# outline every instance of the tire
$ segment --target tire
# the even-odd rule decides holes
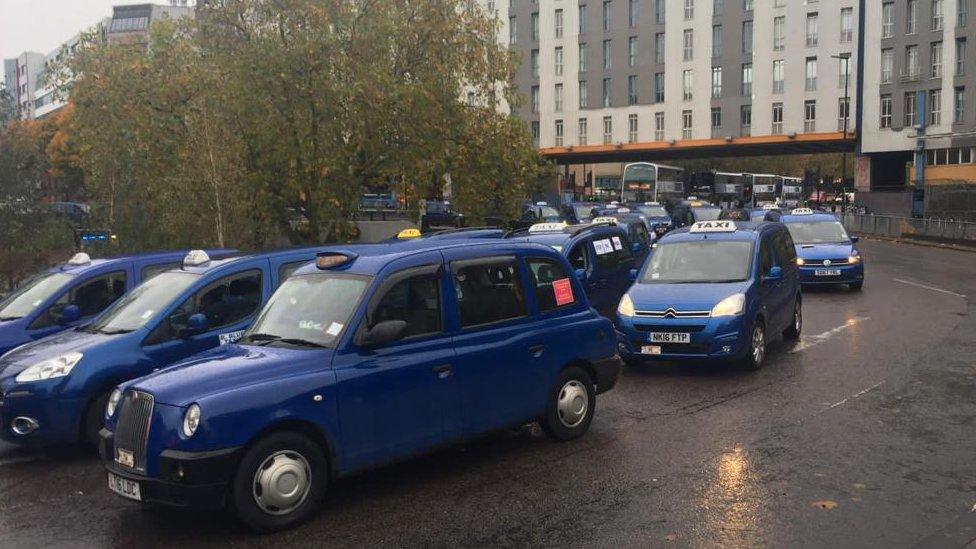
[[[751,371],[755,371],[760,369],[765,361],[767,349],[767,340],[765,330],[765,324],[761,319],[757,319],[750,333],[749,346],[747,354],[744,358],[743,363],[744,368]]]
[[[800,338],[802,327],[802,300],[798,297],[795,302],[795,308],[792,323],[783,333],[783,338],[789,340],[796,340]]]
[[[863,281],[860,281],[860,282],[848,284],[851,291],[861,291],[863,286]]]
[[[256,532],[267,533],[292,527],[306,520],[315,512],[322,500],[328,485],[328,467],[326,458],[320,446],[306,435],[292,432],[280,432],[268,435],[250,447],[241,460],[234,475],[230,500],[232,509],[243,524]],[[270,492],[267,487],[284,484],[289,492],[276,499],[269,499]],[[271,474],[277,470],[277,477]]]
[[[110,391],[99,396],[89,404],[85,414],[82,434],[84,443],[90,447],[97,450],[99,445],[99,433],[104,425],[106,406],[111,393]]]
[[[570,366],[562,371],[555,382],[547,402],[545,415],[540,422],[541,427],[550,438],[556,441],[569,441],[580,437],[587,431],[594,415],[596,402],[594,382],[584,369],[574,366]]]

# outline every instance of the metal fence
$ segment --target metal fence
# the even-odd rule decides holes
[[[938,240],[976,241],[976,223],[972,222],[925,218],[921,219],[902,217],[865,214],[849,214],[838,214],[848,231],[855,233],[878,235],[896,238],[910,237],[914,238]]]

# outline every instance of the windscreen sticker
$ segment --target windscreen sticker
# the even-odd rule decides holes
[[[622,250],[623,248],[620,238],[615,236],[616,237],[612,237],[613,246],[615,250]]]
[[[237,331],[219,334],[219,341],[220,345],[224,345],[236,342],[242,337],[246,330],[239,330]]]
[[[341,331],[344,326],[343,324],[336,322],[332,322],[328,328],[325,332],[328,335],[333,336],[337,336]]]
[[[557,280],[552,283],[556,304],[558,306],[560,306],[572,303],[575,301],[570,280],[571,279],[566,278]]]
[[[321,323],[309,320],[301,320],[298,325],[299,329],[306,330],[323,331],[323,326]]]
[[[651,273],[651,278],[654,279],[659,279],[660,277],[660,273],[654,272],[655,273]]]
[[[597,255],[602,255],[614,252],[613,247],[608,239],[604,239],[602,240],[597,240],[593,242],[594,248]]]

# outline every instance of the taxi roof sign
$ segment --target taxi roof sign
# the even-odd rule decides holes
[[[536,201],[536,206],[548,206],[548,203],[545,201],[538,201],[537,203]]]
[[[528,233],[551,232],[562,232],[568,225],[564,222],[550,222],[548,223],[540,223],[534,224],[528,228]]]
[[[763,204],[762,207],[763,210],[772,210],[777,208],[778,207],[774,204]]]
[[[689,230],[690,233],[730,233],[735,232],[737,228],[735,222],[730,220],[717,220],[713,221],[703,221],[692,224]]]
[[[602,217],[597,217],[592,220],[592,224],[612,224],[616,225],[618,222],[617,218],[610,216],[600,216]]]
[[[792,210],[791,215],[813,215],[814,211],[810,208],[796,208]]]
[[[619,213],[630,213],[631,211],[629,208],[625,207],[621,207],[617,209],[618,214]]]
[[[658,206],[661,204],[658,202],[645,202],[644,205],[647,206]]]
[[[415,228],[408,228],[400,231],[397,235],[397,239],[410,239],[417,238],[421,237],[421,231]]]
[[[183,259],[183,267],[194,267],[204,265],[210,262],[210,258],[204,250],[190,250]]]
[[[82,252],[77,253],[68,260],[67,264],[71,266],[79,266],[88,265],[92,262],[89,254]]]
[[[315,264],[317,268],[323,270],[338,267],[346,264],[352,261],[357,257],[356,254],[344,252],[323,252],[317,254],[316,257]]]

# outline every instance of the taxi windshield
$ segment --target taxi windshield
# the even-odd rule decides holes
[[[786,225],[795,244],[812,244],[845,242],[849,241],[849,236],[839,221],[825,221],[821,222],[812,222],[790,223]]]
[[[752,260],[752,243],[744,241],[697,241],[659,244],[649,259],[649,264],[641,279],[641,283],[714,283],[743,281],[748,279]]]
[[[721,208],[701,208],[695,207],[693,210],[696,221],[707,221],[718,220],[722,210]]]
[[[642,214],[648,217],[666,217],[668,214],[664,207],[660,206],[654,206],[644,205],[637,208]]]
[[[558,221],[561,216],[558,211],[554,208],[549,206],[540,206],[540,212],[543,219],[554,221]]]
[[[34,278],[23,285],[0,303],[0,321],[19,319],[31,313],[49,298],[62,290],[75,276],[65,273],[45,273]]]
[[[576,205],[572,207],[574,208],[575,214],[578,219],[585,219],[593,217],[594,206],[590,205]]]
[[[199,279],[199,275],[178,271],[169,271],[154,276],[132,290],[120,299],[83,330],[108,334],[128,333],[143,327],[158,313],[169,306],[174,300]]]
[[[294,275],[285,281],[273,295],[243,339],[241,343],[263,345],[279,342],[295,346],[333,348],[347,325],[362,295],[370,283],[370,277],[329,273],[312,273],[303,275]]]

